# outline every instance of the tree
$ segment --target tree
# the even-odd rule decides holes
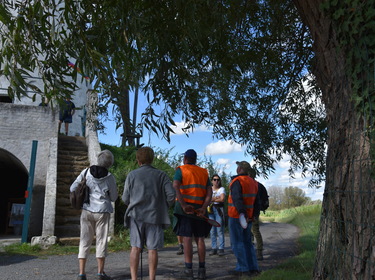
[[[283,201],[283,189],[280,187],[275,186],[271,186],[267,188],[267,189],[269,196],[269,202],[270,204],[269,209],[272,210],[280,210],[282,209]]]
[[[154,2],[137,0],[129,1],[102,1],[98,3],[90,1],[36,1],[10,2],[0,10],[5,28],[1,29],[2,61],[3,73],[10,81],[9,94],[18,96],[27,93],[27,86],[33,87],[22,76],[38,68],[46,84],[44,93],[51,100],[51,96],[70,95],[75,85],[65,86],[65,76],[70,75],[77,79],[77,71],[69,72],[65,62],[72,56],[75,60],[75,65],[95,81],[94,88],[101,89],[103,101],[115,103],[120,110],[119,118],[124,124],[124,130],[133,130],[129,118],[127,95],[131,89],[141,87],[146,95],[149,104],[142,120],[143,125],[168,140],[174,124],[173,118],[180,114],[187,123],[186,129],[193,129],[198,123],[210,126],[217,137],[233,140],[247,146],[247,153],[255,158],[260,170],[265,174],[273,169],[273,164],[287,153],[291,156],[291,172],[300,167],[305,174],[311,172],[318,182],[324,178],[326,129],[324,112],[318,104],[313,102],[308,104],[304,101],[319,98],[321,92],[314,89],[305,90],[301,82],[307,74],[306,63],[312,58],[311,41],[306,28],[298,19],[297,13],[291,2],[284,3],[280,1],[238,2],[228,5],[223,1],[172,1]],[[10,7],[19,13],[12,17]],[[299,94],[290,95],[291,88]],[[41,58],[40,53],[50,54]],[[24,44],[31,39],[32,44]],[[34,86],[34,90],[43,92]]]
[[[270,210],[277,210],[286,209],[303,205],[311,201],[307,196],[306,198],[305,192],[301,189],[297,187],[290,186],[285,188],[277,186],[270,186],[268,190],[270,205]]]
[[[300,206],[306,203],[308,200],[305,195],[305,193],[301,188],[291,186],[289,187],[284,188],[283,203],[285,208],[290,208]]]
[[[278,0],[240,1],[118,1],[66,1],[56,2],[35,0],[17,2],[18,15],[14,18],[8,10],[13,4],[8,0],[0,7],[1,33],[1,74],[10,79],[9,95],[19,95],[27,91],[27,82],[22,76],[39,68],[46,85],[45,96],[66,95],[74,88],[74,84],[66,84],[64,77],[69,74],[76,77],[77,72],[70,73],[66,63],[66,53],[77,60],[76,65],[95,79],[95,89],[99,86],[112,90],[110,80],[116,77],[115,69],[120,71],[127,89],[141,86],[150,102],[143,119],[144,125],[168,139],[174,115],[181,114],[190,127],[200,124],[210,125],[217,136],[244,144],[249,155],[253,156],[262,174],[272,171],[274,162],[289,154],[291,159],[291,172],[301,168],[304,175],[312,173],[317,183],[326,180],[319,242],[314,279],[336,278],[369,279],[375,278],[374,263],[374,183],[372,174],[374,151],[374,36],[372,26],[375,9],[372,1],[303,0],[283,1]],[[309,77],[313,77],[308,87],[303,86]],[[155,112],[155,106],[162,106],[160,114]],[[321,97],[324,109],[318,101]]]

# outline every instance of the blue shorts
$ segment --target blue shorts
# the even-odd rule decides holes
[[[177,219],[178,219],[175,229],[175,231],[176,235],[180,236],[189,237],[202,237],[206,238],[209,234],[212,226],[210,224],[203,220],[192,218],[186,217],[188,216],[178,215]]]
[[[62,122],[68,123],[72,123],[72,115],[67,113],[67,112],[62,113],[64,114],[60,114],[59,119]]]
[[[145,244],[148,250],[154,250],[163,248],[164,242],[164,233],[163,229],[161,225],[150,224],[141,222],[142,221],[137,221],[130,217],[130,223],[129,227],[130,231],[130,246],[140,248],[142,249]]]

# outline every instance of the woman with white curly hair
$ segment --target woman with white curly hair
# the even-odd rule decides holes
[[[108,280],[112,278],[105,274],[104,270],[105,258],[107,254],[107,243],[110,215],[113,211],[112,203],[118,198],[118,192],[116,182],[114,176],[107,170],[114,164],[114,155],[108,150],[104,150],[98,154],[97,165],[90,166],[87,173],[87,169],[83,170],[70,187],[71,192],[75,190],[86,173],[86,184],[89,188],[89,202],[83,204],[80,220],[80,239],[78,259],[79,259],[79,271],[78,280],[87,280],[85,271],[86,261],[95,235],[96,237],[96,255],[98,268],[97,277],[98,280]]]

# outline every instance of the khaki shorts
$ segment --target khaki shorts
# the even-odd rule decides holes
[[[86,210],[82,210],[80,220],[80,225],[81,227],[80,234],[79,253],[78,258],[86,258],[88,257],[93,241],[95,235],[96,237],[96,258],[102,258],[106,257],[107,253],[107,243],[109,224],[110,217],[110,213],[94,213]]]

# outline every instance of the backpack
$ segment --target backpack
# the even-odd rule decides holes
[[[269,205],[269,198],[268,193],[266,189],[263,184],[262,184],[258,182],[258,190],[260,201],[260,210],[264,212],[262,213],[265,213],[265,210],[268,209]]]
[[[70,192],[70,201],[73,208],[76,209],[80,210],[82,207],[84,203],[89,203],[89,189],[86,184],[86,177],[88,170],[88,168],[87,168],[81,181],[78,185],[76,189],[72,192]]]

